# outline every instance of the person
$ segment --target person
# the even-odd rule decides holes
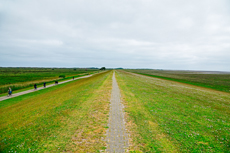
[[[74,77],[73,75],[73,79],[74,81]]]
[[[12,90],[9,86],[8,95],[9,96],[13,95],[12,94]]]
[[[45,89],[46,86],[46,82],[43,83]]]
[[[37,85],[35,83],[34,85],[34,89],[36,90],[37,89]]]

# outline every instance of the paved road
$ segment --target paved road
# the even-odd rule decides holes
[[[107,134],[107,139],[106,137],[107,143],[107,147],[106,152],[113,153],[123,153],[128,151],[128,137],[125,126],[124,114],[123,109],[124,107],[120,99],[120,92],[115,76],[115,72],[113,75],[113,85],[112,89],[111,100],[109,116],[109,120]]]
[[[41,87],[37,88],[37,90],[32,89],[30,90],[25,91],[13,94],[10,96],[9,97],[7,96],[0,97],[0,101],[1,101],[11,98],[15,97],[29,93],[44,89],[44,87]],[[79,77],[74,79],[75,80],[85,78],[93,76],[91,75],[86,75],[88,76]],[[73,81],[73,79],[70,80],[68,80],[61,82],[60,82],[57,84],[62,84],[68,82]],[[47,88],[51,87],[56,85],[54,84],[50,84],[52,85],[47,85],[46,88]]]

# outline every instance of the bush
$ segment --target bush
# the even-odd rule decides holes
[[[60,75],[59,78],[65,78],[65,75]]]
[[[107,70],[105,69],[107,68],[104,67],[100,68],[100,70]]]

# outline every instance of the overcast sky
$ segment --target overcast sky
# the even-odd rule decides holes
[[[102,67],[102,66],[114,68],[118,67],[129,68],[177,69],[186,70],[211,70],[230,71],[230,0],[126,0],[0,0],[0,66],[9,67],[7,66],[40,67]]]

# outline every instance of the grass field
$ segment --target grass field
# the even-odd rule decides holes
[[[131,142],[130,150],[134,152],[195,152],[208,152],[221,152],[225,153],[229,152],[230,148],[230,95],[229,93],[212,90],[161,79],[140,75],[131,74],[124,71],[118,71],[116,77],[122,93],[123,101],[126,106],[127,128],[129,129],[132,141]]]
[[[11,87],[13,91],[29,87],[32,87],[35,83],[39,85],[43,83],[44,82],[48,82],[46,83],[52,82],[56,80],[63,80],[72,78],[73,76],[77,77],[90,73],[97,71],[99,70],[95,69],[84,69],[64,68],[0,68],[0,95],[1,93],[5,93],[7,92],[9,87]],[[62,75],[66,76],[64,77],[66,78],[60,78],[58,77]]]
[[[175,80],[165,79],[137,74],[118,70],[116,74],[117,81],[122,95],[122,101],[125,105],[126,121],[126,125],[130,135],[130,152],[209,152],[229,152],[230,148],[230,93],[224,92],[183,83]],[[107,71],[103,73],[96,74],[91,77],[62,84],[0,102],[0,152],[99,152],[106,149],[105,135],[107,130],[112,84],[112,71]]]
[[[155,77],[173,81],[175,81],[190,84],[204,87],[209,88],[215,89],[220,91],[229,92],[230,92],[230,73],[219,72],[191,71],[179,71],[159,70],[144,70],[137,69],[133,70],[127,70],[127,71],[145,75]]]
[[[111,83],[112,74],[110,70],[104,73],[97,74],[89,78],[74,81],[69,83],[63,84],[32,93],[3,101],[0,104],[0,152],[98,152],[105,149],[105,143],[103,139],[106,131],[107,125],[109,106],[109,102],[111,94]]]

